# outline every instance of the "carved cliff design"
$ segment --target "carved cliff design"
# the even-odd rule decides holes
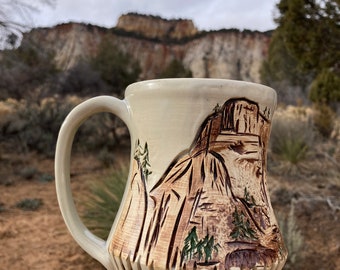
[[[148,161],[148,146],[137,141],[132,179],[127,196],[127,202],[123,210],[110,246],[110,250],[118,269],[130,269],[134,266],[144,265],[149,269],[232,269],[236,267],[243,270],[258,269],[281,269],[285,261],[286,253],[280,232],[276,222],[266,187],[266,151],[270,127],[269,116],[271,112],[267,109],[260,111],[258,104],[246,99],[229,99],[221,107],[218,103],[213,111],[202,124],[195,140],[189,149],[175,158],[164,174],[154,186],[148,187],[147,179],[152,170],[152,165]]]

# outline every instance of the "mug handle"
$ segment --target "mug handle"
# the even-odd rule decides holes
[[[108,269],[112,269],[112,265],[109,254],[106,241],[96,236],[88,230],[81,220],[77,212],[72,195],[70,184],[70,166],[71,150],[75,134],[81,124],[87,120],[92,115],[103,112],[110,112],[122,119],[129,129],[131,121],[128,107],[125,101],[109,96],[99,96],[90,99],[76,106],[67,116],[60,129],[57,141],[55,157],[55,177],[57,197],[60,209],[65,222],[71,234],[78,244],[90,255],[101,263]]]

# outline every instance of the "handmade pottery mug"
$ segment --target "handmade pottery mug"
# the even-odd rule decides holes
[[[109,269],[270,269],[281,270],[288,255],[271,205],[266,184],[266,157],[271,121],[276,105],[276,94],[273,89],[259,84],[237,81],[214,79],[163,79],[138,82],[127,87],[124,100],[106,96],[95,97],[82,103],[72,110],[61,127],[57,143],[55,168],[57,195],[63,217],[73,237],[83,249]],[[84,225],[77,214],[70,188],[70,161],[72,142],[77,129],[89,116],[101,112],[110,112],[121,118],[129,129],[132,147],[129,174],[124,195],[108,239],[104,241],[91,233]]]

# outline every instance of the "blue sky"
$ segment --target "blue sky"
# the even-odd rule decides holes
[[[33,22],[35,27],[44,26],[51,26],[60,23],[71,21],[89,23],[106,27],[111,27],[115,26],[120,15],[129,12],[135,12],[160,16],[169,19],[181,18],[184,19],[192,19],[197,27],[201,30],[216,30],[224,28],[231,28],[246,29],[264,31],[274,29],[275,25],[273,19],[275,12],[275,5],[279,0],[170,0],[166,1],[162,0],[157,0],[153,1],[147,0],[56,0],[56,7],[42,7],[39,12],[33,14]]]

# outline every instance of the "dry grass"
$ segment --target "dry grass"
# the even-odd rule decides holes
[[[304,244],[303,236],[300,229],[299,229],[295,214],[295,202],[293,199],[290,204],[290,208],[288,214],[284,215],[279,215],[279,225],[281,229],[286,246],[289,255],[284,268],[286,270],[291,269],[295,269],[294,266],[302,259],[300,255],[300,251]]]
[[[121,165],[114,168],[110,174],[100,181],[96,180],[90,183],[90,194],[82,199],[82,203],[85,207],[82,216],[86,225],[93,233],[105,240],[108,236],[121,202],[125,187],[128,174],[128,167],[125,165]]]
[[[296,177],[304,177],[331,176],[338,175],[340,167],[339,165],[340,139],[336,136],[338,127],[336,124],[332,133],[334,135],[333,139],[326,140],[321,136],[315,128],[313,121],[313,117],[314,111],[309,108],[299,107],[288,107],[286,108],[279,108],[277,113],[274,117],[270,142],[270,163],[269,168],[273,174],[277,174]]]

